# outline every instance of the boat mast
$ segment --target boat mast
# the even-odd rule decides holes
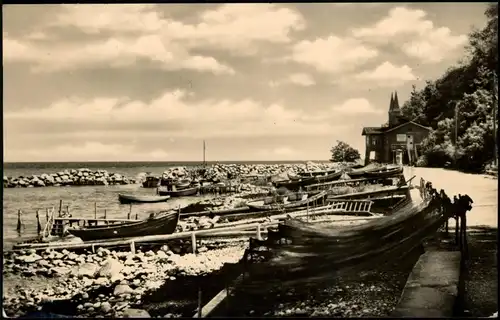
[[[206,164],[206,159],[205,155],[206,151],[206,147],[205,140],[203,140],[203,165],[205,168]]]

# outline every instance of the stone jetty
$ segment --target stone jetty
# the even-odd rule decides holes
[[[135,183],[135,180],[125,177],[118,173],[111,173],[106,170],[95,170],[95,171],[85,168],[77,169],[66,170],[55,173],[49,174],[33,175],[26,177],[21,176],[16,178],[8,177],[4,176],[4,188],[29,187],[66,186],[77,186],[100,185],[119,185]]]

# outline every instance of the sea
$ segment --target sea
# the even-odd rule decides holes
[[[80,186],[58,187],[28,188],[3,188],[3,250],[10,248],[16,243],[37,236],[37,221],[36,216],[37,210],[42,229],[46,221],[46,212],[52,208],[56,210],[69,211],[73,217],[82,217],[93,218],[97,207],[97,217],[126,219],[129,214],[133,218],[143,219],[151,213],[181,207],[213,196],[186,197],[170,199],[164,203],[160,203],[133,205],[121,205],[118,200],[118,193],[132,193],[144,195],[151,195],[155,193],[155,189],[142,188],[140,184],[130,184],[132,185],[109,186]],[[111,173],[118,173],[128,177],[135,178],[144,173],[148,172],[159,176],[168,168],[180,166],[199,166],[201,162],[57,162],[24,163],[4,163],[2,176],[13,177],[49,174],[70,169],[87,168],[93,170],[106,170]],[[273,164],[302,163],[306,161],[280,161],[236,162],[218,162],[216,163],[253,164]],[[21,217],[22,227],[21,232],[16,231],[17,227],[19,212]],[[207,162],[208,166],[216,162]]]

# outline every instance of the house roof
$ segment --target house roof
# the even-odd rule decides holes
[[[409,121],[395,127],[386,129],[384,132],[389,132],[405,126],[409,124],[413,124],[417,126],[427,130],[429,131],[432,129],[429,127],[427,127],[417,123],[413,121]]]
[[[362,135],[370,135],[379,134],[383,133],[384,128],[380,127],[364,127],[362,131]]]
[[[364,127],[362,131],[362,136],[367,135],[376,135],[386,133],[397,129],[405,126],[409,124],[413,124],[427,130],[431,130],[431,128],[419,124],[413,121],[408,121],[402,124],[391,128],[387,127]]]

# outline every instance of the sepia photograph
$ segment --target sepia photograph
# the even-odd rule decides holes
[[[7,318],[197,318],[211,317],[458,318],[498,318],[498,109],[498,2],[182,3],[113,3],[103,4],[6,4],[2,5],[3,101],[3,284],[2,317]]]

